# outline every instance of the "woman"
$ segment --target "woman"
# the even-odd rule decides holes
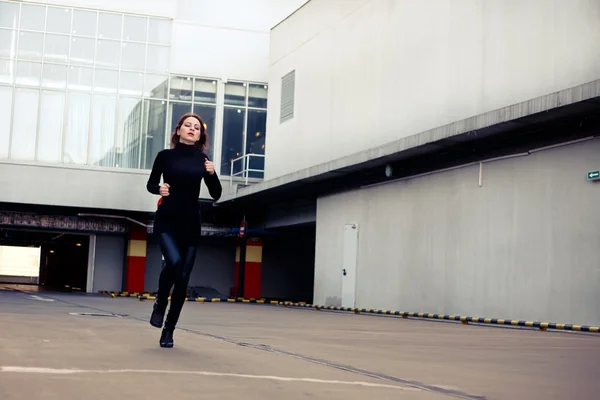
[[[197,114],[188,113],[181,117],[172,136],[170,149],[163,150],[157,154],[147,185],[147,191],[161,196],[155,217],[154,232],[159,238],[161,251],[165,261],[160,276],[157,297],[150,320],[152,327],[163,328],[160,341],[160,347],[173,347],[173,333],[186,299],[187,287],[194,263],[201,230],[199,201],[200,186],[203,178],[213,200],[218,200],[222,192],[222,187],[213,164],[204,152],[207,147],[207,137],[205,124]],[[174,284],[170,309],[163,327],[163,323],[170,290]],[[159,183],[162,174],[164,184]]]

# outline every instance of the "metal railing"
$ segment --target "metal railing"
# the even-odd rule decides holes
[[[230,184],[233,184],[233,178],[237,176],[242,175],[242,179],[244,179],[246,185],[248,185],[249,173],[253,172],[264,173],[264,169],[253,169],[249,168],[250,164],[250,158],[252,157],[265,158],[265,155],[259,154],[247,154],[237,158],[231,161],[230,170]],[[242,161],[242,169],[238,172],[234,173],[234,167],[237,161]]]

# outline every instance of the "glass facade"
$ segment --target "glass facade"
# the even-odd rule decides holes
[[[254,178],[263,178],[266,131],[267,85],[243,82],[226,82],[224,89],[223,138],[222,137],[221,175],[229,175],[233,169],[233,175]]]
[[[180,116],[187,112],[195,112],[204,119],[209,137],[209,156],[221,169],[221,175],[229,175],[231,160],[251,154],[264,154],[267,88],[265,84],[246,82],[224,82],[209,77],[183,76],[170,72],[171,20],[145,16],[0,0],[0,159],[20,161],[85,165],[112,168],[150,169],[157,153],[170,145],[170,136]],[[263,169],[264,158],[250,157],[249,168]],[[262,178],[261,171],[249,173],[251,177]],[[242,169],[242,162],[236,163],[236,173]]]

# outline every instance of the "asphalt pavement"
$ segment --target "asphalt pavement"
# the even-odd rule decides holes
[[[600,335],[464,325],[448,322],[414,320],[385,316],[373,316],[266,305],[231,303],[186,303],[175,336],[175,348],[161,349],[157,343],[161,332],[147,323],[153,303],[132,298],[113,298],[109,296],[0,290],[0,400],[74,398],[101,399],[124,396],[146,396],[175,399],[343,399],[512,399],[595,398],[600,391],[597,366],[600,355]]]

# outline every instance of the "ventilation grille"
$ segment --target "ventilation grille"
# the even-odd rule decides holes
[[[295,70],[282,77],[281,90],[281,100],[280,119],[280,123],[282,123],[293,118],[294,116],[294,108],[295,86]]]

